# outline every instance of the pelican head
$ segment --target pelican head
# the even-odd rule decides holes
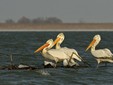
[[[53,47],[53,39],[48,39],[50,40],[47,40],[45,44],[38,48],[34,53],[35,53],[39,52],[45,48],[48,48],[49,49]]]
[[[100,42],[101,38],[102,37],[98,34],[96,35],[95,35],[92,41],[89,45],[86,50],[86,52],[89,48],[94,47]]]
[[[57,43],[61,44],[63,42],[65,37],[63,33],[59,33],[57,36],[57,37],[54,42],[54,45]]]

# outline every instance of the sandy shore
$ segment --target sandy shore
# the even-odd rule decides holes
[[[113,31],[113,23],[69,23],[55,24],[6,24],[0,23],[0,31]]]

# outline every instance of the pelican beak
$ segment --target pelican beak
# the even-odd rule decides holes
[[[60,38],[59,37],[57,38],[56,39],[53,44],[54,46],[59,40],[60,42]]]
[[[40,51],[46,47],[50,45],[47,43],[43,45],[37,49],[34,53],[36,53]]]
[[[96,42],[96,38],[95,40],[94,38],[87,48],[86,51]]]

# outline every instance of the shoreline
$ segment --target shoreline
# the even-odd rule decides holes
[[[67,23],[53,24],[10,24],[0,23],[0,31],[113,31],[113,23]]]
[[[76,31],[113,31],[113,29],[70,29],[72,30],[68,29],[42,29],[44,30],[40,29],[0,29],[1,32],[6,32],[4,31],[12,32],[16,31],[20,32],[25,31],[27,32],[28,30],[28,32],[33,31],[37,32],[44,31],[54,31],[52,32],[57,31],[71,31],[69,32]]]

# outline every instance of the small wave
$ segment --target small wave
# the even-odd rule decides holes
[[[47,71],[43,70],[38,70],[40,71],[35,71],[37,72],[41,74],[42,75],[46,75],[44,76],[49,75],[51,74]]]

